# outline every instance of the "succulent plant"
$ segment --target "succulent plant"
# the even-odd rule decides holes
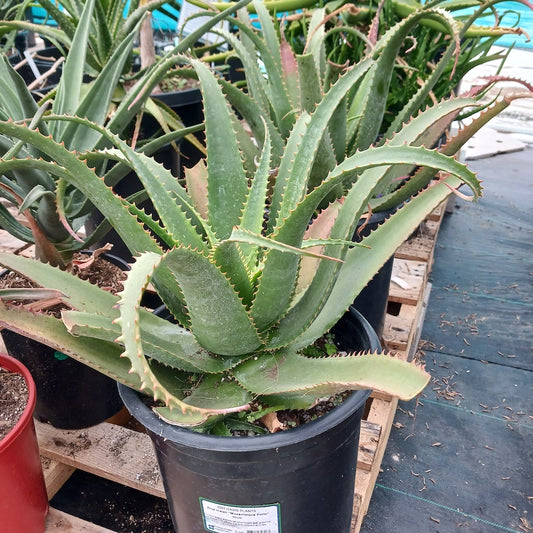
[[[453,141],[453,150],[445,149],[445,140],[453,121],[461,119],[461,110],[467,107],[464,100],[452,100],[459,80],[469,69],[486,61],[505,60],[506,54],[495,54],[488,52],[492,41],[476,39],[474,47],[464,36],[475,20],[473,16],[461,24],[446,10],[434,7],[412,10],[386,31],[365,36],[354,27],[329,25],[333,18],[326,8],[314,10],[300,21],[304,28],[300,35],[299,53],[294,52],[296,36],[291,33],[291,22],[270,17],[262,1],[250,3],[256,16],[241,12],[235,23],[240,32],[238,36],[220,31],[245,66],[248,93],[263,109],[277,158],[284,148],[283,142],[303,111],[312,112],[316,104],[344,70],[352,67],[359,68],[369,57],[374,59],[363,86],[350,90],[320,144],[320,157],[315,161],[310,184],[322,181],[334,164],[373,144],[383,144],[402,128],[406,133],[417,125],[407,125],[429,105],[447,105],[456,110],[432,123],[428,122],[416,138],[396,137],[393,144],[402,138],[412,144],[434,146],[441,142],[440,150],[452,156],[470,137],[464,133]],[[371,202],[372,211],[389,210],[407,200],[417,189],[399,187],[405,178],[417,171],[416,166],[398,166],[388,170],[388,179],[382,181],[383,187]],[[232,103],[255,129],[256,137],[261,138],[262,123],[253,119],[255,108],[246,95],[227,83],[224,88]],[[352,53],[341,57],[333,53],[331,41],[344,41],[351,30],[362,42],[365,48],[358,54],[348,45]],[[404,89],[398,94],[397,71],[418,71],[419,77],[415,80],[416,90]],[[422,55],[414,65],[403,52],[406,41],[417,43],[415,52]],[[417,176],[417,188],[422,189],[433,179],[434,173],[427,170]],[[421,35],[432,39],[428,50],[419,51],[425,42],[416,38]],[[426,24],[436,26],[440,29],[428,37]],[[478,94],[482,93],[487,87],[478,87]],[[392,94],[396,100],[391,104]]]
[[[373,99],[372,82],[380,58],[369,57],[342,73],[316,103],[311,112],[301,109],[287,135],[274,137],[270,112],[248,95],[244,101],[256,108],[254,127],[245,127],[224,95],[229,86],[200,61],[178,55],[173,60],[194,67],[203,93],[207,158],[186,171],[183,183],[145,154],[137,152],[108,129],[78,117],[50,116],[45,120],[90,127],[109,142],[103,151],[74,152],[27,124],[0,121],[0,132],[37,148],[47,159],[6,158],[0,161],[0,173],[35,168],[51,172],[82,193],[107,219],[136,257],[122,291],[117,297],[58,269],[16,255],[0,253],[0,263],[32,279],[39,287],[62,292],[68,307],[59,319],[0,304],[0,324],[39,340],[160,401],[155,411],[168,422],[202,430],[216,423],[218,432],[226,417],[256,409],[251,416],[286,408],[306,408],[321,398],[349,389],[378,389],[407,400],[422,390],[430,377],[421,368],[380,352],[316,358],[303,355],[301,351],[322,337],[335,324],[379,268],[434,208],[465,183],[472,191],[471,199],[481,195],[481,186],[475,175],[454,157],[417,145],[433,124],[443,121],[465,108],[483,109],[475,97],[442,102],[424,111],[381,146],[369,146],[335,161],[321,180],[311,183],[312,171],[333,122],[354,88],[362,99]],[[434,181],[419,188],[416,175],[398,187],[412,191],[407,202],[358,245],[350,241],[358,220],[395,166],[416,166],[440,171]],[[99,157],[112,158],[136,171],[157,212],[157,220],[136,208],[135,204],[116,195],[91,168]],[[484,109],[483,117],[460,133],[445,149],[454,154],[468,135],[508,104],[503,99]],[[147,288],[155,290],[177,323],[166,321],[141,306]],[[249,134],[260,130],[257,122],[263,124],[262,136]],[[262,77],[265,92],[270,81]]]
[[[169,0],[153,0],[145,4],[139,0],[128,1],[124,0],[105,0],[97,3],[96,8],[91,17],[90,30],[87,36],[88,48],[85,70],[88,75],[95,76],[103,69],[109,59],[124,40],[133,32],[138,31],[138,27],[146,13],[154,10],[165,4]],[[19,15],[18,19],[3,22],[4,31],[11,28],[36,32],[44,36],[66,54],[73,46],[78,25],[82,22],[83,13],[86,2],[82,0],[59,0],[61,1],[40,0],[36,2],[24,2],[26,9],[19,9]],[[29,8],[37,5],[44,9],[49,17],[56,22],[58,26],[36,24],[23,19],[21,15]],[[131,68],[132,53],[125,64],[126,69]]]
[[[3,95],[0,105],[0,119],[20,122],[28,120],[45,135],[51,135],[55,141],[76,152],[105,148],[107,142],[101,133],[80,123],[54,122],[46,123],[44,119],[47,113],[84,117],[100,125],[105,125],[111,132],[122,134],[131,124],[150,96],[152,90],[176,61],[171,56],[162,58],[147,71],[120,101],[116,108],[112,106],[123,68],[129,59],[138,28],[134,25],[128,33],[121,34],[122,41],[116,42],[94,80],[84,84],[85,67],[82,58],[89,57],[91,25],[94,11],[98,9],[94,0],[87,0],[83,5],[57,89],[38,104],[24,82],[12,68],[5,57],[0,58],[0,89]],[[27,222],[23,223],[4,204],[0,204],[0,225],[16,237],[26,242],[35,243],[37,257],[46,262],[65,267],[76,250],[86,248],[101,237],[110,227],[105,222],[92,234],[83,237],[80,230],[94,207],[78,188],[61,179],[51,167],[7,171],[0,177],[0,195],[23,215]],[[48,158],[39,148],[4,134],[0,136],[0,154],[7,158],[13,157]],[[107,184],[113,186],[126,175],[128,169],[119,164],[110,169],[108,163],[110,158],[100,156],[94,164],[99,175],[104,176]],[[202,129],[201,125],[197,127],[177,129],[144,146],[141,150],[150,153],[165,144]],[[178,45],[176,51],[187,50],[211,23],[210,20]]]

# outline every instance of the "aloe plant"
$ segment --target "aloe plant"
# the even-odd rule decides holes
[[[396,22],[421,9],[438,7],[457,14],[457,20],[462,22],[472,16],[477,19],[483,14],[487,16],[492,16],[496,21],[494,25],[473,25],[468,22],[469,27],[465,36],[477,38],[493,38],[508,34],[522,35],[529,36],[525,30],[515,25],[509,26],[503,26],[498,23],[500,18],[493,10],[494,5],[505,0],[488,0],[482,3],[475,0],[463,0],[459,2],[447,0],[435,0],[428,2],[420,2],[416,0],[391,0],[381,3],[366,1],[354,3],[343,0],[333,0],[324,3],[313,0],[268,0],[262,3],[272,13],[298,12],[302,10],[313,10],[318,7],[326,7],[329,13],[342,9],[346,6],[346,22],[348,26],[357,27],[365,24],[370,25],[376,14],[382,9],[381,4],[385,4],[389,12],[388,21]],[[233,8],[233,2],[207,2],[203,0],[191,0],[192,4],[204,9],[229,9]],[[438,22],[427,19],[422,24],[438,31],[445,31],[446,27]],[[527,0],[513,0],[526,6],[533,10],[532,4]],[[473,14],[463,15],[460,11],[469,8],[473,8]],[[256,13],[256,7],[253,3],[248,6],[248,12]],[[511,9],[505,13],[515,14]],[[513,17],[513,22],[517,19]]]
[[[115,109],[111,106],[121,79],[122,68],[130,58],[137,27],[133,26],[120,43],[115,43],[114,50],[98,75],[91,83],[83,83],[85,71],[83,58],[87,57],[93,12],[97,8],[95,0],[87,0],[83,6],[58,88],[51,96],[37,104],[24,82],[11,67],[6,57],[0,59],[0,86],[3,96],[0,105],[0,119],[18,122],[26,121],[69,149],[78,152],[105,148],[107,142],[103,134],[80,123],[55,122],[47,124],[43,119],[49,111],[47,105],[53,114],[61,115],[66,114],[84,117],[118,134],[125,132],[148,99],[152,90],[177,60],[170,56],[161,59],[125,94]],[[75,250],[86,248],[104,234],[109,226],[105,221],[94,234],[82,236],[81,230],[85,220],[94,207],[78,187],[69,184],[58,175],[53,166],[21,170],[16,169],[3,173],[0,179],[0,194],[27,219],[24,225],[4,204],[0,204],[0,225],[18,238],[35,244],[37,257],[43,261],[66,268]],[[51,159],[38,148],[3,133],[0,137],[0,153],[5,157],[23,157]],[[120,162],[109,170],[108,162],[112,157],[99,157],[94,163],[97,172],[111,187],[126,175],[128,169]],[[142,147],[147,154],[163,145],[199,130],[201,126],[176,130]],[[216,16],[177,46],[176,51],[187,50],[204,31],[217,21]]]
[[[420,368],[379,353],[318,358],[305,357],[301,352],[332,328],[373,275],[427,215],[461,185],[466,184],[476,199],[481,193],[480,183],[471,171],[452,157],[473,132],[508,105],[512,98],[532,95],[530,90],[481,107],[476,96],[439,102],[407,123],[380,146],[369,144],[351,153],[336,150],[324,174],[315,173],[318,158],[343,135],[332,128],[348,99],[358,99],[370,108],[378,67],[384,64],[383,56],[375,53],[332,79],[327,91],[316,95],[309,107],[289,103],[288,114],[275,113],[281,103],[269,93],[287,87],[296,99],[294,69],[286,69],[287,62],[277,70],[280,87],[274,87],[275,66],[264,61],[269,76],[256,76],[256,63],[244,61],[250,90],[247,95],[217,77],[200,61],[176,55],[165,60],[194,68],[203,92],[207,159],[186,172],[183,184],[146,154],[134,150],[110,129],[79,117],[51,115],[41,120],[49,128],[67,129],[73,125],[93,130],[105,143],[76,153],[31,124],[0,120],[0,134],[37,149],[43,157],[21,157],[13,151],[0,161],[1,174],[34,170],[52,173],[69,187],[79,190],[109,221],[136,257],[120,295],[112,295],[54,267],[7,253],[0,254],[0,263],[32,279],[39,287],[62,292],[69,307],[59,319],[0,304],[0,324],[33,337],[162,402],[155,410],[169,422],[204,430],[215,423],[220,432],[225,417],[256,410],[252,417],[271,410],[308,407],[318,399],[347,389],[374,388],[407,399],[420,392],[430,377]],[[421,168],[410,180],[399,183],[397,190],[409,200],[358,245],[351,241],[355,226],[370,202],[389,185],[391,173],[416,166]],[[136,208],[134,201],[117,196],[92,169],[99,160],[110,158],[136,172],[156,209],[157,221]],[[482,114],[439,151],[424,147],[434,128],[465,109],[482,110]],[[142,307],[142,296],[152,286],[178,323],[165,321]],[[380,48],[393,56],[398,35],[391,34]],[[150,80],[155,81],[165,62],[155,66]],[[242,32],[255,45],[259,43],[253,32]],[[139,86],[129,105],[144,91]]]
[[[340,105],[353,88],[365,84],[379,60],[370,58],[340,76],[309,113],[302,110],[283,142],[276,160],[266,114],[261,143],[248,143],[248,133],[232,110],[215,75],[198,60],[176,57],[196,70],[204,98],[207,159],[187,171],[184,186],[151,158],[136,151],[109,130],[77,117],[49,116],[47,122],[89,126],[108,140],[110,146],[101,157],[111,156],[136,171],[157,210],[157,222],[108,188],[87,164],[99,156],[98,150],[77,154],[30,126],[0,121],[0,132],[38,148],[49,160],[12,158],[0,161],[0,172],[49,167],[70,186],[78,188],[107,218],[136,257],[121,294],[115,296],[55,268],[9,254],[0,254],[0,263],[28,277],[41,287],[62,291],[69,306],[58,319],[0,305],[0,324],[44,342],[165,404],[156,412],[171,423],[204,429],[221,418],[253,408],[261,411],[307,407],[318,399],[347,389],[374,388],[408,399],[419,393],[430,377],[417,366],[378,353],[321,358],[304,357],[300,351],[316,341],[336,323],[365,284],[418,224],[458,186],[466,182],[475,198],[482,192],[475,175],[452,157],[407,142],[366,148],[340,159],[314,187],[309,186],[314,160],[319,156],[321,143]],[[414,164],[444,171],[437,182],[414,196],[386,222],[357,245],[350,240],[358,220],[391,166]],[[178,323],[174,324],[155,316],[140,305],[147,286],[153,286]],[[342,183],[348,191],[321,211],[316,210]],[[426,119],[435,122],[450,114],[450,109],[428,109]],[[421,131],[414,126],[410,132],[414,139]]]
[[[238,37],[221,31],[246,68],[247,94],[226,83],[224,89],[232,103],[249,122],[258,140],[263,138],[262,123],[255,119],[257,101],[265,115],[276,162],[286,149],[284,143],[298,119],[305,112],[312,113],[316,105],[345,68],[365,71],[362,81],[347,93],[335,111],[335,118],[324,133],[319,146],[320,157],[315,160],[308,185],[310,189],[323,180],[334,165],[372,144],[387,143],[433,146],[448,133],[451,124],[470,106],[482,110],[473,93],[467,98],[436,99],[434,88],[450,77],[449,67],[461,53],[461,43],[467,24],[460,30],[454,18],[445,11],[436,9],[420,9],[407,16],[373,42],[368,39],[369,49],[360,61],[339,65],[330,61],[328,54],[328,39],[338,28],[327,30],[326,25],[330,18],[324,9],[316,9],[307,21],[304,41],[300,45],[301,53],[295,53],[283,24],[271,18],[262,2],[252,2],[257,18],[252,18],[243,12],[235,22],[240,32]],[[391,86],[398,60],[406,39],[427,20],[440,23],[451,37],[426,78],[413,94],[407,94],[383,134],[382,129],[389,109],[390,95],[396,90]],[[396,207],[429,184],[436,174],[429,168],[417,173],[417,165],[397,165],[387,170],[370,204],[372,211],[388,210]],[[452,156],[473,135],[465,130],[454,139],[448,138],[449,147],[443,144],[438,149]],[[490,113],[478,117],[476,125],[468,131],[473,132],[489,119]],[[484,49],[478,52],[487,60],[495,58]],[[410,179],[407,186],[402,186],[416,171],[416,178]],[[482,94],[486,87],[480,87],[477,93]],[[434,109],[427,107],[428,98]],[[433,118],[441,113],[439,121]],[[338,189],[331,194],[339,194]]]
[[[318,41],[316,33],[320,33],[324,49],[322,53],[328,64],[341,68],[358,63],[365,55],[374,51],[377,43],[383,42],[383,36],[391,29],[409,19],[417,21],[405,35],[393,66],[380,71],[390,77],[387,105],[379,132],[384,135],[396,116],[401,114],[406,103],[419,92],[421,86],[426,85],[430,90],[423,99],[417,97],[419,110],[455,92],[461,80],[468,71],[480,64],[499,59],[504,59],[505,53],[492,51],[491,47],[504,35],[515,35],[517,44],[529,37],[526,32],[513,17],[514,27],[505,26],[509,11],[514,6],[507,2],[500,7],[501,0],[483,3],[434,1],[422,4],[415,2],[400,2],[389,0],[374,5],[364,2],[354,4],[341,1],[326,2],[317,27],[315,10],[293,14],[288,17],[284,30],[287,40],[298,55],[310,51],[308,40]],[[494,27],[475,26],[487,12],[495,18]],[[456,49],[452,57],[443,54],[453,42],[456,35]],[[479,7],[469,14],[463,14],[464,7]],[[516,4],[533,8],[530,2],[518,0]],[[435,76],[431,75],[436,68],[440,72]],[[426,16],[420,16],[426,10]]]
[[[173,3],[166,0],[154,0],[144,3],[139,0],[104,0],[96,3],[96,8],[91,17],[90,30],[87,36],[89,46],[86,58],[86,72],[92,76],[96,76],[104,67],[117,48],[131,33],[137,29],[145,14],[157,9],[167,3]],[[56,22],[57,26],[35,24],[21,19],[2,22],[5,30],[9,28],[32,31],[41,34],[47,38],[66,54],[72,47],[77,29],[82,19],[85,4],[85,0],[62,0],[58,2],[49,0],[38,0],[37,2],[27,1],[22,3],[27,8],[37,5],[46,10],[47,15]],[[131,68],[132,54],[124,67],[124,74]]]

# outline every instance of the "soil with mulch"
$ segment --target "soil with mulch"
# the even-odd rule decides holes
[[[13,429],[21,417],[26,407],[29,396],[29,391],[25,380],[23,376],[6,369],[0,368],[0,442]]]

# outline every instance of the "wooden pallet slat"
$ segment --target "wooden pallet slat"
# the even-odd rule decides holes
[[[36,428],[41,454],[48,458],[150,494],[165,498],[164,491],[159,470],[150,439],[148,435],[109,423],[103,423],[93,427],[80,430],[59,430],[49,425],[35,421]]]
[[[394,257],[388,301],[403,304],[417,305],[423,292],[424,285],[427,281],[428,271],[426,262],[416,261]]]
[[[46,487],[47,491],[48,499],[51,500],[69,478],[75,472],[76,468],[61,462],[53,460],[43,455],[41,459]]]
[[[54,532],[59,533],[71,532],[72,533],[114,533],[113,531],[108,529],[86,521],[74,516],[50,507],[46,522],[46,532],[50,533]]]

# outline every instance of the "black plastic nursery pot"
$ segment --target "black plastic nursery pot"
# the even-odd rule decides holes
[[[48,422],[58,429],[81,429],[101,423],[119,412],[123,406],[119,395],[117,394],[115,381],[95,370],[45,345],[10,330],[4,329],[1,334],[8,353],[28,367],[36,383],[38,393],[34,416],[41,422]]]
[[[361,313],[380,337],[383,332],[386,314],[389,291],[393,267],[394,256],[391,256],[354,300],[352,306]],[[385,211],[383,212],[373,213],[363,228],[360,234],[356,233],[353,238],[353,242],[359,242],[361,238],[368,235],[389,217],[394,211]],[[358,229],[365,223],[361,220],[358,225]]]
[[[37,388],[37,398],[34,415],[40,422],[48,422],[58,429],[80,429],[98,424],[117,414],[124,407],[117,390],[115,381],[101,373],[43,344],[11,330],[5,328],[0,332],[8,354],[22,363],[29,369]],[[106,259],[122,268],[128,267],[120,259],[104,253]]]
[[[355,391],[348,399],[324,416],[300,427],[277,433],[250,437],[226,437],[203,434],[167,424],[143,403],[141,394],[119,384],[121,396],[132,415],[146,427],[155,448],[175,529],[178,533],[193,533],[209,531],[220,533],[266,532],[271,533],[349,533],[351,524],[360,424],[369,391]],[[380,346],[376,334],[360,314],[353,309],[336,328],[337,338],[345,350],[378,350]]]
[[[30,372],[17,360],[4,354],[0,354],[0,367],[22,375],[27,385],[29,392],[28,402],[25,409],[16,425],[0,442],[0,530],[4,533],[42,533],[45,529],[45,520],[48,509],[48,501],[41,464],[37,439],[32,415],[36,400],[36,389]]]
[[[153,98],[160,101],[167,106],[179,116],[185,127],[189,127],[203,123],[204,119],[203,110],[203,101],[201,91],[195,88],[179,91],[167,92],[154,94]],[[178,150],[172,145],[168,145],[154,154],[155,159],[161,163],[179,177],[183,177],[183,167],[192,167],[203,157],[203,153],[185,139],[178,144]],[[142,126],[147,130],[144,132],[148,137],[154,131],[160,130],[154,119],[147,117]],[[197,135],[200,140],[204,139],[204,133],[200,131]]]

